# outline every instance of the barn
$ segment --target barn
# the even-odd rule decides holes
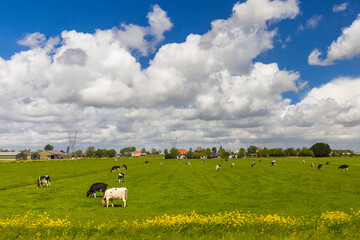
[[[36,160],[40,159],[40,154],[37,152],[29,152],[25,153],[27,157],[27,160]]]
[[[21,152],[0,152],[0,160],[27,160],[27,158],[26,154],[25,154]]]

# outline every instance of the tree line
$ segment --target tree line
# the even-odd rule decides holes
[[[186,158],[193,159],[205,157],[208,158],[229,158],[230,156],[238,158],[251,157],[317,157],[340,156],[353,156],[354,152],[351,150],[332,150],[327,143],[318,142],[309,148],[305,147],[301,148],[289,148],[285,149],[279,148],[260,148],[254,145],[249,146],[247,149],[241,148],[234,152],[227,150],[220,145],[219,150],[215,147],[203,149],[199,147],[195,151],[191,148],[184,154]],[[85,155],[90,158],[114,157],[118,155],[115,149],[97,148],[91,146],[86,149],[85,154],[81,149],[69,154],[73,157],[81,157]],[[176,158],[179,156],[179,152],[177,148],[171,148],[170,150],[164,149],[163,153],[166,159]],[[133,152],[137,150],[135,146],[130,146],[120,149],[119,154],[126,157],[131,157]],[[147,155],[158,155],[163,152],[159,149],[152,148],[149,152],[145,148],[141,148],[140,152]],[[53,150],[55,148],[48,143],[44,148],[45,151]],[[0,148],[0,152],[9,152],[9,150]],[[30,152],[30,149],[24,149],[19,152]]]

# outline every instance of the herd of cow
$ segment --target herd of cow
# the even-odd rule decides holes
[[[122,200],[123,202],[122,208],[126,208],[127,192],[127,188],[123,187],[119,188],[113,188],[107,189],[108,185],[109,184],[99,182],[91,185],[90,189],[87,191],[87,195],[86,196],[88,197],[93,194],[95,199],[96,197],[96,192],[100,192],[104,193],[103,196],[102,201],[102,205],[105,206],[105,202],[107,207],[109,206],[109,201],[111,201],[112,207],[114,207],[113,200]],[[38,179],[37,186],[38,188],[43,186],[43,184],[46,184],[47,188],[51,186],[50,181],[50,176],[46,175],[44,176],[40,176]],[[120,172],[118,176],[118,182],[120,183],[124,180],[125,174],[124,172]],[[112,172],[116,170],[120,171],[120,166],[113,166],[110,171],[111,172]],[[127,167],[124,163],[123,168],[127,170]]]
[[[106,202],[107,208],[110,200],[113,208],[114,207],[113,200],[122,200],[123,202],[122,208],[126,208],[127,192],[127,187],[115,188],[111,188],[107,190],[108,184],[99,182],[99,183],[93,183],[87,193],[87,197],[93,194],[96,199],[96,192],[103,192],[102,204],[104,207]],[[43,186],[45,183],[47,187],[51,187],[50,180],[50,176],[46,175],[38,178],[37,186],[38,188]],[[118,174],[118,182],[121,183],[124,179],[125,175],[124,171]],[[111,172],[116,171],[114,170],[120,171],[120,166],[113,166],[110,171]],[[344,169],[348,170],[349,166],[345,164],[338,167],[338,169]],[[270,166],[276,166],[276,160],[274,160],[269,163]],[[215,169],[218,171],[221,169],[221,165],[216,165]],[[317,168],[319,170],[323,168],[323,164],[319,164]],[[251,162],[251,167],[255,167],[255,162]],[[127,167],[124,163],[123,168],[127,171]],[[315,166],[313,162],[310,164],[311,168]],[[233,163],[229,166],[232,168],[236,165]],[[185,164],[190,166],[190,160]],[[330,165],[330,162],[326,162],[325,166],[326,165]],[[160,166],[162,167],[164,163],[160,162]],[[145,161],[145,165],[149,163],[149,161]],[[303,160],[302,163],[305,164],[305,160]],[[259,159],[259,164],[261,161]],[[204,160],[201,161],[204,162]]]

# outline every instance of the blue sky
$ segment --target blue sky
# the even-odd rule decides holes
[[[263,147],[308,147],[318,141],[328,142],[335,148],[351,148],[359,151],[360,107],[356,90],[360,80],[360,47],[355,43],[360,37],[356,23],[360,9],[360,1],[279,1],[253,0],[236,2],[227,0],[217,1],[109,1],[14,1],[3,3],[0,9],[0,73],[0,85],[5,93],[0,113],[0,142],[5,149],[40,148],[49,143],[65,150],[69,133],[79,132],[78,148],[84,149],[90,145],[119,149],[128,145],[150,148],[169,148],[171,138],[179,137],[179,147],[209,147],[221,145],[235,149],[253,144]],[[219,18],[224,20],[215,30],[211,23]],[[68,112],[65,117],[59,112]],[[151,23],[151,15],[155,22]]]

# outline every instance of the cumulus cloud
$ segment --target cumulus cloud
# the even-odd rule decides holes
[[[341,12],[346,10],[350,4],[349,2],[345,2],[341,4],[335,4],[332,9],[334,13],[335,12]]]
[[[70,132],[78,131],[79,142],[76,148],[84,149],[91,145],[101,148],[118,148],[130,145],[149,148],[170,148],[170,138],[177,137],[183,147],[220,145],[238,147],[253,143],[272,144],[278,147],[296,140],[297,144],[313,143],[314,129],[323,131],[322,137],[330,136],[324,129],[331,124],[326,122],[326,117],[334,117],[338,137],[349,138],[349,126],[356,126],[357,96],[341,95],[329,99],[314,90],[299,104],[291,105],[290,100],[283,97],[284,92],[300,90],[307,83],[302,81],[298,72],[280,69],[277,63],[264,63],[253,60],[261,54],[273,48],[274,38],[277,34],[276,23],[283,19],[296,17],[299,12],[298,1],[247,0],[247,2],[235,4],[230,18],[212,21],[210,30],[202,35],[190,33],[182,43],[171,43],[160,46],[147,68],[142,68],[136,57],[138,53],[145,55],[154,50],[155,46],[164,39],[164,32],[171,29],[172,24],[165,11],[156,5],[148,15],[149,25],[145,27],[132,24],[123,24],[121,28],[98,30],[91,34],[74,31],[63,31],[60,36],[48,39],[34,35],[28,42],[29,50],[16,53],[8,60],[0,59],[0,141],[19,148],[40,148],[49,143],[66,150],[68,136]],[[345,80],[333,81],[339,87],[356,89],[351,78],[347,86]],[[319,90],[324,93],[328,90],[325,86]]]
[[[46,40],[46,36],[45,35],[38,32],[34,32],[36,33],[28,34],[23,38],[24,39],[18,41],[19,46],[20,45],[27,46],[31,48],[39,47],[43,45],[44,44]]]
[[[323,66],[330,65],[334,64],[334,61],[338,60],[349,59],[359,55],[360,51],[360,15],[358,15],[356,20],[348,27],[344,28],[340,37],[338,37],[336,41],[333,41],[327,51],[327,56],[323,59],[319,58],[322,53],[317,49],[314,49],[311,53],[308,58],[308,63],[311,65],[319,65]]]
[[[169,17],[168,17],[166,12],[161,9],[158,5],[154,5],[152,11],[148,13],[147,17],[149,25],[148,27],[142,27],[137,25],[131,24],[121,24],[121,29],[114,28],[112,29],[114,33],[123,45],[135,50],[139,51],[142,56],[146,56],[150,53],[152,53],[155,51],[156,47],[164,38],[164,33],[170,30],[173,26]],[[151,37],[150,42],[145,39],[149,36]]]

